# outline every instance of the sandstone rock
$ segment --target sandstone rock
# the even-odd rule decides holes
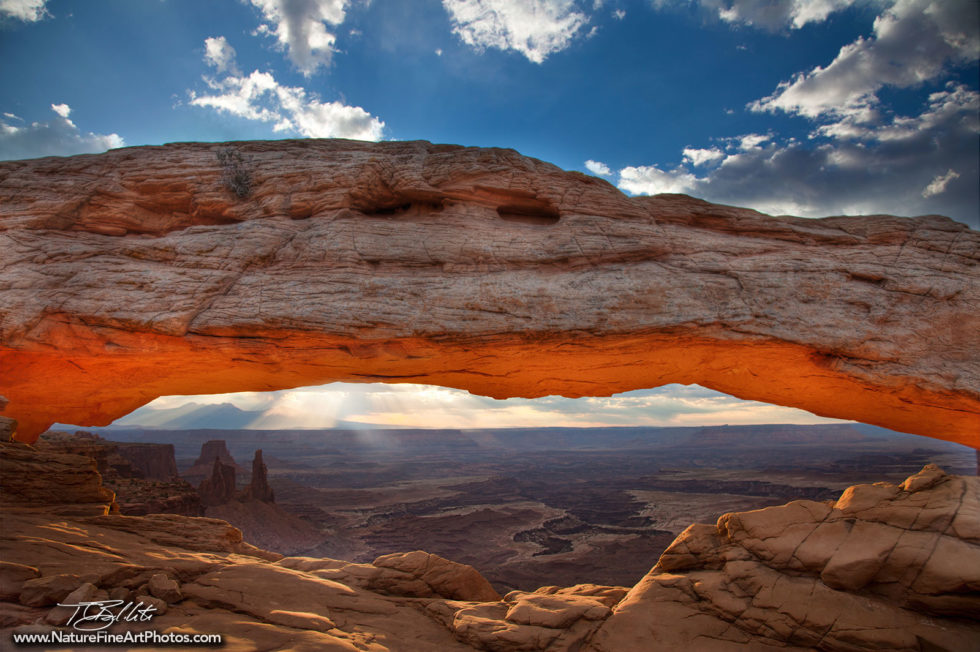
[[[221,144],[191,143],[112,150],[103,154],[0,163],[0,248],[8,262],[0,275],[0,368],[0,391],[11,400],[4,415],[19,420],[17,437],[29,442],[54,421],[102,426],[161,395],[266,390],[340,380],[417,382],[463,388],[486,396],[602,395],[674,382],[699,384],[738,396],[980,446],[980,233],[943,217],[834,217],[817,220],[773,216],[675,195],[630,198],[603,181],[503,150],[401,142],[303,140]],[[228,191],[219,154],[231,148],[248,164],[253,184],[246,199]]]
[[[0,601],[0,629],[12,628],[13,629],[32,624],[42,620],[45,614],[44,610],[24,606],[16,603]]]
[[[372,588],[399,595],[418,595],[418,581],[429,588],[430,594],[454,600],[479,601],[495,601],[501,598],[482,575],[471,566],[450,561],[436,555],[418,551],[406,553],[397,553],[381,556],[374,560],[373,565],[380,568],[397,570],[408,577],[401,577],[390,574],[381,574],[371,582]]]
[[[133,593],[127,588],[120,586],[109,591],[108,594],[109,599],[116,600],[120,600],[124,603],[128,602],[132,599]]]
[[[229,502],[235,498],[236,491],[235,468],[224,464],[216,457],[213,463],[211,476],[203,481],[198,489],[202,504],[206,506],[221,505]]]
[[[25,582],[39,577],[40,573],[37,568],[21,564],[0,560],[0,600],[16,600],[21,593],[22,587]]]
[[[874,649],[968,649],[980,639],[980,590],[980,544],[957,537],[951,526],[965,508],[970,519],[980,491],[980,478],[952,477],[931,465],[899,485],[879,484],[850,487],[833,506],[807,501],[720,517],[713,534],[705,525],[688,528],[663,555],[657,566],[619,603],[591,641],[595,652],[692,648],[733,649],[747,646],[759,649]]]
[[[597,600],[579,596],[524,594],[516,599],[505,615],[505,619],[513,623],[563,629],[568,627],[576,621],[583,618],[587,620],[600,620],[606,618],[610,612],[609,608]]]
[[[178,478],[179,474],[177,469],[173,444],[114,442],[119,455],[128,460],[147,480],[172,481]]]
[[[108,592],[100,591],[96,585],[87,582],[80,586],[60,601],[58,606],[50,610],[44,619],[46,623],[53,625],[60,626],[66,625],[71,617],[77,612],[77,608],[81,603],[108,599]]]
[[[148,608],[145,612],[152,613],[154,617],[165,614],[169,611],[169,606],[167,601],[161,598],[144,594],[138,594],[133,597],[133,602],[137,603],[137,608],[142,610],[144,608],[140,603]]]
[[[183,599],[178,582],[172,579],[163,573],[157,573],[152,576],[147,584],[147,589],[151,595],[172,604]]]
[[[26,606],[38,607],[55,604],[60,602],[83,585],[97,579],[96,577],[73,574],[58,574],[29,580],[22,585],[19,601]]]
[[[294,612],[275,609],[268,612],[267,617],[268,621],[274,624],[299,629],[325,632],[337,626],[330,619],[314,613],[304,612]]]
[[[17,421],[11,418],[3,416],[0,416],[0,442],[9,442],[17,429]]]
[[[228,450],[225,440],[209,440],[202,444],[201,451],[191,468],[184,473],[183,477],[193,483],[197,484],[212,475],[215,460],[219,460],[223,465],[232,467],[236,473],[244,473],[245,469],[239,466]]]
[[[979,641],[980,542],[958,536],[959,531],[970,533],[980,494],[980,479],[949,476],[928,468],[923,473],[938,481],[858,486],[847,491],[833,504],[807,501],[725,516],[714,526],[690,527],[664,554],[659,564],[633,588],[588,585],[543,587],[533,592],[513,592],[504,597],[461,593],[457,587],[469,568],[418,552],[381,557],[375,565],[306,557],[280,558],[243,555],[238,531],[216,520],[164,515],[149,517],[60,517],[55,527],[44,511],[6,512],[0,534],[0,579],[6,571],[18,582],[38,569],[43,576],[23,581],[20,602],[48,606],[72,593],[142,601],[157,608],[151,627],[164,631],[224,633],[228,650],[277,649],[310,650],[483,650],[561,652],[658,652],[662,650],[969,650]],[[62,622],[47,609],[0,602],[0,627],[19,627],[38,621]],[[178,585],[184,599],[173,606],[153,595],[153,584]],[[411,589],[398,595],[370,587],[379,583]],[[93,571],[84,577],[66,570],[81,568]]]
[[[16,442],[0,443],[0,502],[9,505],[21,505],[56,508],[62,513],[87,514],[107,514],[113,504],[114,494],[102,486],[101,477],[97,471],[95,462],[91,458],[78,455],[45,453]]]
[[[141,517],[109,516],[86,518],[83,522],[94,526],[133,533],[166,547],[173,547],[188,550],[212,552],[225,552],[253,556],[274,561],[282,558],[282,555],[263,551],[243,542],[241,532],[224,521],[207,518],[192,518],[167,514],[154,514]]]
[[[267,468],[262,459],[262,450],[256,450],[252,464],[252,471],[250,483],[243,492],[242,499],[258,501],[270,503],[274,502],[274,494],[268,483],[267,476]]]

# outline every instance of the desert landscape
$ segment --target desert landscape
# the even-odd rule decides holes
[[[688,428],[572,428],[453,431],[386,430],[358,431],[141,430],[103,429],[103,438],[132,442],[166,442],[174,447],[181,478],[197,486],[211,475],[214,457],[237,468],[237,491],[249,484],[248,458],[261,449],[278,514],[266,503],[228,500],[199,514],[223,519],[242,530],[245,541],[274,552],[369,562],[381,555],[419,549],[477,568],[501,594],[548,585],[598,584],[632,586],[654,565],[662,552],[692,522],[714,522],[724,513],[780,505],[793,500],[831,500],[852,484],[901,480],[930,462],[959,475],[976,473],[973,449],[861,425],[757,426]],[[127,493],[121,485],[113,485],[124,514],[143,514],[139,507],[126,507]]]
[[[980,6],[975,0],[654,0],[217,0],[206,2],[0,0],[0,401],[0,650],[225,650],[229,652],[792,652],[976,652],[980,647]]]

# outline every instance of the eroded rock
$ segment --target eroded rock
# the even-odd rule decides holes
[[[943,217],[777,218],[678,195],[629,198],[604,181],[502,150],[402,142],[369,143],[313,139],[225,144],[191,143],[112,150],[103,154],[0,163],[0,248],[7,261],[0,274],[0,391],[11,400],[5,414],[19,421],[17,437],[29,442],[54,421],[102,426],[161,395],[260,391],[345,380],[414,382],[457,387],[488,396],[603,395],[672,383],[695,383],[738,396],[980,446],[980,233]],[[246,162],[250,181],[246,197],[228,190],[228,160]]]
[[[850,487],[834,504],[798,500],[783,506],[721,516],[716,526],[692,525],[666,550],[655,568],[619,603],[592,641],[596,652],[688,648],[709,636],[717,649],[732,649],[746,644],[765,649],[790,645],[792,649],[873,650],[970,649],[980,637],[980,540],[960,536],[951,524],[965,521],[967,532],[973,532],[980,495],[980,478],[949,476],[931,464],[899,486],[883,483]]]

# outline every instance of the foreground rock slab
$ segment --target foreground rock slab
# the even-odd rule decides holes
[[[783,506],[721,516],[716,525],[691,525],[662,555],[656,567],[619,603],[591,642],[596,652],[668,649],[728,650],[743,645],[757,649],[895,650],[974,650],[980,642],[980,479],[948,476],[931,464],[901,485],[882,483],[849,487],[836,502],[795,501]]]
[[[744,397],[980,446],[980,233],[943,217],[835,217],[818,220],[777,217],[675,195],[629,198],[606,182],[507,151],[417,142],[369,143],[334,140],[223,143],[192,143],[113,150],[104,154],[0,163],[0,393],[11,399],[4,416],[19,420],[17,438],[30,442],[53,421],[102,426],[161,395],[273,390],[339,380],[430,383],[492,396],[602,395],[672,383],[694,383]]]
[[[219,520],[175,515],[84,515],[69,499],[58,505],[44,502],[49,492],[18,484],[17,494],[5,494],[0,531],[0,639],[5,644],[13,632],[46,631],[65,624],[70,614],[56,604],[65,600],[135,600],[153,608],[154,617],[145,626],[164,632],[223,634],[226,650],[354,650],[420,652],[462,650],[577,652],[653,652],[681,650],[971,650],[980,639],[980,478],[950,476],[932,465],[898,485],[882,483],[850,487],[835,501],[796,501],[783,506],[723,515],[715,525],[692,525],[664,552],[656,567],[633,588],[590,585],[550,586],[498,596],[476,569],[419,551],[382,556],[369,565],[312,557],[282,557],[247,544],[238,530]],[[34,452],[24,444],[7,443],[0,450],[10,466],[31,466],[44,481],[65,473],[56,463],[46,468],[42,459],[55,453]],[[95,498],[85,483],[76,490],[89,501]]]

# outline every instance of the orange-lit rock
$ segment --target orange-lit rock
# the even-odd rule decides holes
[[[698,383],[736,396],[803,408],[821,415],[849,418],[980,447],[980,233],[941,217],[779,218],[675,195],[631,199],[603,181],[503,150],[425,144],[306,140],[127,148],[96,155],[0,163],[0,393],[11,400],[3,415],[19,420],[18,438],[29,442],[53,421],[102,426],[160,395],[272,390],[342,380],[428,383],[455,387],[490,396],[601,395],[671,383]],[[229,147],[241,153],[251,192],[243,198],[226,185],[218,151]]]

